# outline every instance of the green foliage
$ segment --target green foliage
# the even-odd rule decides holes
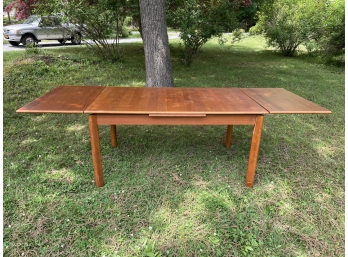
[[[256,26],[259,31],[264,33],[267,40],[268,45],[274,47],[279,48],[284,56],[294,56],[299,45],[305,41],[308,36],[303,25],[306,21],[301,14],[304,12],[306,7],[301,4],[299,0],[294,1],[292,0],[275,0],[271,1],[267,1],[262,7],[259,20]]]
[[[247,37],[244,29],[236,29],[232,31],[230,41],[231,45],[238,43],[243,39]],[[219,45],[223,45],[229,41],[229,38],[224,35],[218,38]]]
[[[27,44],[25,47],[25,50],[27,54],[40,54],[42,51],[42,49],[36,45],[31,44]]]
[[[260,7],[265,0],[252,0],[250,6],[241,6],[238,11],[237,16],[237,18],[241,25],[241,27],[247,31],[249,30],[249,28],[255,25],[257,21],[257,13],[260,9]]]
[[[279,49],[284,56],[293,56],[296,52],[301,44],[304,44],[309,52],[319,51],[322,56],[331,57],[337,55],[343,54],[345,41],[344,32],[345,28],[344,17],[344,0],[331,1],[319,0],[320,1],[304,0],[272,0],[264,3],[259,14],[259,20],[256,25],[251,31],[253,33],[263,33],[267,39],[268,45]]]
[[[181,32],[180,37],[184,45],[184,62],[186,66],[191,66],[194,56],[198,51],[208,40],[214,36],[221,36],[227,29],[232,30],[238,26],[235,10],[237,5],[232,1],[221,0],[217,1],[209,1],[190,0],[186,1],[172,1],[178,4],[169,9],[169,26],[179,27]]]
[[[232,38],[231,43],[233,44],[237,42],[240,42],[243,38],[247,37],[245,35],[245,30],[243,29],[237,29],[233,31],[232,34]]]
[[[129,32],[125,26],[127,14],[127,1],[120,0],[116,1],[110,0],[87,1],[71,0],[61,5],[61,1],[52,1],[49,7],[45,1],[40,1],[36,8],[46,12],[63,13],[64,17],[71,22],[75,24],[80,24],[79,30],[81,31],[83,36],[91,40],[86,42],[90,49],[96,52],[103,60],[116,61],[120,59],[121,53],[119,43],[119,37],[129,37]]]
[[[344,56],[345,42],[345,4],[344,0],[336,0],[325,4],[322,9],[320,22],[313,26],[313,39],[315,40],[315,44],[320,55],[322,57],[326,60],[329,60],[336,56],[340,56],[343,60]]]
[[[3,0],[2,4],[3,2],[3,9],[9,4],[13,2],[13,0]]]

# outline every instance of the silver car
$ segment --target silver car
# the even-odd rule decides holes
[[[3,33],[4,39],[8,41],[12,46],[17,46],[21,43],[26,46],[27,45],[34,45],[43,40],[57,40],[63,44],[69,39],[73,44],[81,44],[81,33],[75,29],[78,27],[68,23],[62,24],[60,17],[56,16],[39,16],[33,15],[28,18],[23,24],[11,25],[3,27]]]

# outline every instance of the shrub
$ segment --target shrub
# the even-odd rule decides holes
[[[206,3],[205,1],[191,0],[184,1],[175,8],[169,10],[169,25],[180,28],[180,38],[182,39],[184,46],[184,62],[186,66],[190,66],[194,56],[203,45],[213,36],[221,36],[223,32],[227,30],[227,29],[232,30],[238,26],[235,9],[239,6],[233,1],[227,1],[223,0]]]
[[[47,13],[62,13],[64,17],[68,17],[69,21],[76,24],[81,24],[80,29],[83,36],[91,40],[93,42],[87,41],[86,43],[89,48],[94,51],[104,60],[115,61],[121,58],[121,54],[119,44],[119,38],[129,36],[128,30],[123,26],[127,15],[126,6],[123,1],[103,0],[96,1],[90,0],[86,2],[77,0],[71,0],[63,3],[60,1],[52,1],[51,5],[46,5],[46,1],[40,0],[36,6],[40,13],[44,12]]]
[[[266,3],[262,6],[258,22],[251,32],[264,33],[267,40],[268,45],[279,49],[284,56],[293,56],[296,52],[298,46],[306,40],[308,36],[306,33],[306,28],[302,26],[304,21],[301,15],[303,12],[305,7],[301,5],[299,1],[287,0],[274,0]]]
[[[322,24],[317,32],[316,44],[320,54],[326,61],[334,57],[339,56],[344,57],[345,41],[345,10],[344,6],[345,4],[343,0],[335,0],[337,1],[332,1],[328,4],[325,7],[324,17],[322,17]]]
[[[271,0],[264,3],[259,14],[259,20],[256,25],[249,31],[252,33],[263,33],[267,40],[268,45],[278,48],[286,56],[293,56],[300,44],[304,44],[309,52],[319,52],[321,56],[328,58],[337,55],[342,55],[344,51],[345,39],[345,29],[344,0],[329,1],[321,0],[316,1],[308,0]]]

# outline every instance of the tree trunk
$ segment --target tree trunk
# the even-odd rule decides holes
[[[165,4],[166,0],[139,0],[140,6],[141,24],[145,55],[146,77],[146,87],[173,87],[174,83],[173,78],[169,44],[167,31],[166,12]]]
[[[11,24],[10,13],[11,12],[7,12],[8,20],[8,21],[9,26]]]

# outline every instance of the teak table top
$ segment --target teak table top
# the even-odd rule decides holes
[[[330,111],[313,103],[286,90],[281,88],[168,88],[124,87],[82,86],[59,86],[16,111],[20,113],[76,113],[99,114],[144,114],[193,115],[220,114],[272,114],[279,113],[283,114],[296,113],[331,113]]]
[[[332,112],[309,101],[282,88],[240,88],[244,92],[257,102],[263,107],[268,110],[270,114],[315,114],[331,113]]]
[[[132,114],[183,114],[187,115],[204,114],[264,114],[268,112],[244,93],[237,88],[133,88],[108,87],[99,95],[97,99],[88,106],[84,113]]]
[[[167,88],[83,86],[59,86],[16,111],[20,113],[83,113],[88,114],[88,120],[94,171],[94,179],[97,187],[104,186],[102,163],[98,125],[110,125],[112,147],[117,147],[117,140],[116,125],[227,125],[226,142],[226,148],[231,145],[233,125],[254,125],[252,136],[245,183],[247,187],[253,187],[261,138],[264,114],[315,113],[331,113],[330,111],[317,105],[282,88]]]
[[[17,112],[24,113],[84,113],[84,111],[96,98],[106,87],[92,86],[58,86],[42,96],[29,103],[21,108],[17,110]]]

